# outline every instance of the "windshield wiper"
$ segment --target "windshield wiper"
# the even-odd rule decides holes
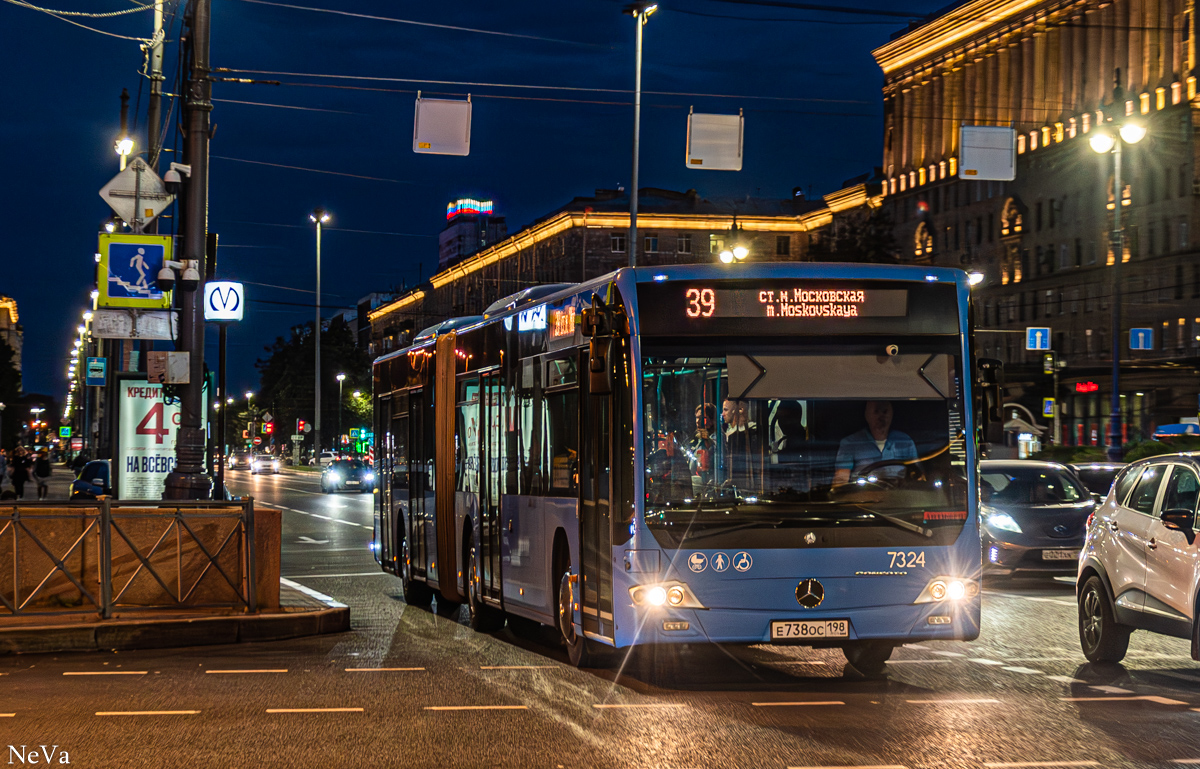
[[[690,529],[681,536],[681,541],[696,540],[729,533],[736,531],[754,528],[765,527],[776,528],[782,524],[782,520],[764,520],[732,525],[714,529],[707,529],[694,533]]]
[[[934,534],[932,530],[920,526],[893,515],[872,510],[861,505],[855,505],[860,509],[880,519],[888,522],[896,526],[922,535],[930,539]]]

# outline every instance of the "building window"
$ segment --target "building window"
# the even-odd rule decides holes
[[[1148,256],[1156,256],[1156,235],[1154,226],[1150,225],[1147,229],[1147,236]]]
[[[790,256],[790,236],[784,235],[776,236],[776,256]]]
[[[624,253],[626,250],[626,234],[612,234],[610,237],[611,249],[613,253]]]
[[[1046,290],[1044,296],[1043,313],[1044,317],[1051,317],[1053,313],[1054,293],[1052,290]]]
[[[1183,265],[1176,265],[1175,272],[1174,299],[1184,299],[1184,269]]]
[[[1179,234],[1178,247],[1182,250],[1188,249],[1189,244],[1189,233],[1188,222],[1186,218],[1181,218],[1179,224]]]
[[[677,238],[677,252],[690,254],[692,251],[692,242],[690,234],[680,234]]]
[[[644,239],[644,251],[647,253],[654,253],[658,252],[658,239],[657,235],[647,235]]]
[[[710,254],[719,254],[724,248],[724,238],[716,235],[710,235],[709,239],[710,241]]]
[[[1187,185],[1188,180],[1187,165],[1179,166],[1178,173],[1178,197],[1183,198],[1188,194]]]
[[[1060,244],[1059,251],[1059,269],[1066,269],[1072,266],[1070,261],[1071,257],[1070,250],[1067,244]]]

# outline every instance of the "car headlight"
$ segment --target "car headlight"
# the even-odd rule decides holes
[[[335,472],[328,473],[329,480],[336,482],[340,482],[341,478],[339,474]]]
[[[1021,527],[1010,514],[998,511],[994,511],[987,515],[985,520],[986,524],[996,529],[1017,533],[1022,533]]]
[[[373,472],[368,471],[363,474],[363,480],[369,482],[374,481],[375,477]]]

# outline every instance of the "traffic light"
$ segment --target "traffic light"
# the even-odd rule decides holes
[[[261,426],[261,433],[265,435],[273,434],[274,430],[274,422],[264,422]]]
[[[297,430],[296,428],[297,435],[303,433],[306,425],[306,421],[302,419],[297,419]]]
[[[243,439],[249,439],[250,437],[249,430],[248,429],[242,431],[242,435]]]

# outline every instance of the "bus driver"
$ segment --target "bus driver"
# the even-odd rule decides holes
[[[906,467],[899,462],[916,460],[918,456],[915,444],[907,434],[890,429],[893,417],[892,403],[885,401],[868,401],[865,405],[864,415],[867,427],[841,440],[835,462],[834,486],[847,484],[863,469],[873,464],[886,460],[896,460],[896,464],[880,466],[872,471],[877,477],[898,480],[905,476]]]

